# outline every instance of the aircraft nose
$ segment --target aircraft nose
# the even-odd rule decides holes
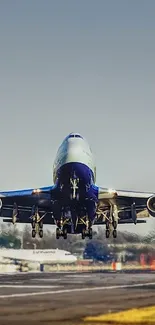
[[[84,153],[83,147],[78,144],[80,143],[74,144],[76,143],[69,143],[67,148],[66,157],[66,162],[75,162],[79,161],[79,157],[83,157]]]
[[[75,263],[77,261],[77,257],[73,255],[70,255],[68,261],[71,263]]]
[[[75,263],[77,261],[77,257],[75,256],[73,256],[73,259]]]

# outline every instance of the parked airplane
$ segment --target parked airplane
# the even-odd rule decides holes
[[[130,191],[119,191],[99,187],[95,185],[96,175],[96,169],[93,157],[92,152],[86,140],[79,133],[70,133],[64,140],[60,146],[57,153],[53,168],[53,177],[54,185],[45,187],[14,191],[0,192],[1,204],[1,216],[4,222],[21,222],[26,223],[31,222],[32,226],[32,238],[38,233],[40,237],[43,237],[43,224],[56,224],[56,239],[62,236],[66,239],[68,233],[81,233],[83,239],[87,236],[92,239],[92,225],[106,224],[106,237],[109,238],[111,231],[115,239],[117,235],[117,223],[128,223],[147,222],[137,218],[138,212],[142,211],[147,208],[151,216],[155,217],[155,194],[151,193],[134,192]]]
[[[56,249],[49,249],[43,250],[35,249],[37,250],[29,249],[0,249],[0,259],[6,259],[20,261],[24,261],[35,262],[53,264],[64,264],[75,263],[77,260],[76,256],[72,255],[70,252],[62,250]]]

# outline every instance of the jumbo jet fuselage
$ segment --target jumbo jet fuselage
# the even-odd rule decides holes
[[[54,183],[58,182],[61,178],[61,176],[66,178],[66,173],[65,173],[67,170],[67,175],[75,178],[75,175],[81,177],[79,178],[85,182],[85,183],[90,185],[95,182],[96,178],[96,171],[95,173],[96,168],[95,166],[92,152],[87,142],[80,134],[76,133],[71,133],[70,135],[65,138],[58,150],[54,164],[53,169],[53,177]]]
[[[74,229],[77,228],[77,222],[80,217],[87,215],[90,224],[90,228],[95,217],[97,197],[97,188],[95,187],[96,173],[96,168],[95,166],[92,152],[87,142],[80,134],[76,133],[70,133],[64,140],[58,150],[54,164],[53,169],[53,178],[57,191],[57,199],[54,204],[54,217],[58,222],[60,228],[60,222],[61,216],[66,217],[70,216]]]

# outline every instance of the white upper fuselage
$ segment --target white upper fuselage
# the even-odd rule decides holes
[[[76,133],[70,133],[64,140],[58,150],[54,164],[53,169],[53,177],[54,183],[56,182],[56,178],[57,172],[63,165],[70,163],[81,163],[87,166],[92,172],[94,176],[94,179],[96,179],[96,169],[91,149],[87,142],[80,134]]]
[[[39,250],[39,249],[34,250],[30,249],[1,249],[0,252],[0,258],[4,258],[11,259],[28,261],[35,262],[42,262],[47,263],[45,262],[61,264],[62,263],[72,263],[76,262],[77,258],[69,252],[67,251],[56,249]]]

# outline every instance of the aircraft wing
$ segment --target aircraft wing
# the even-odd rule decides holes
[[[33,215],[32,211],[34,206],[39,206],[39,214],[41,218],[44,218],[44,224],[55,224],[55,221],[52,215],[52,208],[51,203],[54,196],[55,190],[55,186],[50,186],[37,189],[28,189],[13,191],[0,192],[1,212],[1,217],[3,218],[3,222],[18,222],[27,223],[32,222],[31,216]],[[136,224],[138,219],[142,217],[142,218],[150,216],[147,209],[149,198],[155,195],[154,193],[136,192],[120,190],[112,190],[94,186],[94,192],[98,198],[97,211],[98,223],[96,219],[94,223],[100,224],[98,222],[105,223],[106,215],[109,210],[110,205],[116,205],[118,210],[118,215],[119,223],[128,223],[132,221]],[[145,214],[143,213],[140,216],[140,212],[146,211]],[[154,214],[155,217],[155,211]]]
[[[40,208],[39,213],[40,217],[44,216],[44,224],[55,224],[53,218],[51,214],[51,208],[49,205],[51,201],[53,192],[55,187],[53,186],[47,186],[49,187],[44,187],[37,189],[31,188],[33,189],[28,189],[13,191],[6,191],[0,192],[1,212],[1,218],[2,216],[4,222],[9,222],[13,221],[13,216],[15,220],[15,222],[19,222],[26,223],[31,222],[32,211],[34,207],[38,205],[38,202],[41,206],[41,210]]]
[[[114,190],[110,189],[98,188],[98,204],[97,213],[99,217],[98,219],[100,220],[101,215],[105,217],[104,219],[106,219],[106,214],[109,209],[110,205],[116,205],[118,210],[118,215],[119,223],[128,223],[132,222],[136,224],[140,218],[146,218],[150,216],[147,207],[148,200],[154,196],[155,195],[154,193],[146,192],[127,191],[123,190]]]

